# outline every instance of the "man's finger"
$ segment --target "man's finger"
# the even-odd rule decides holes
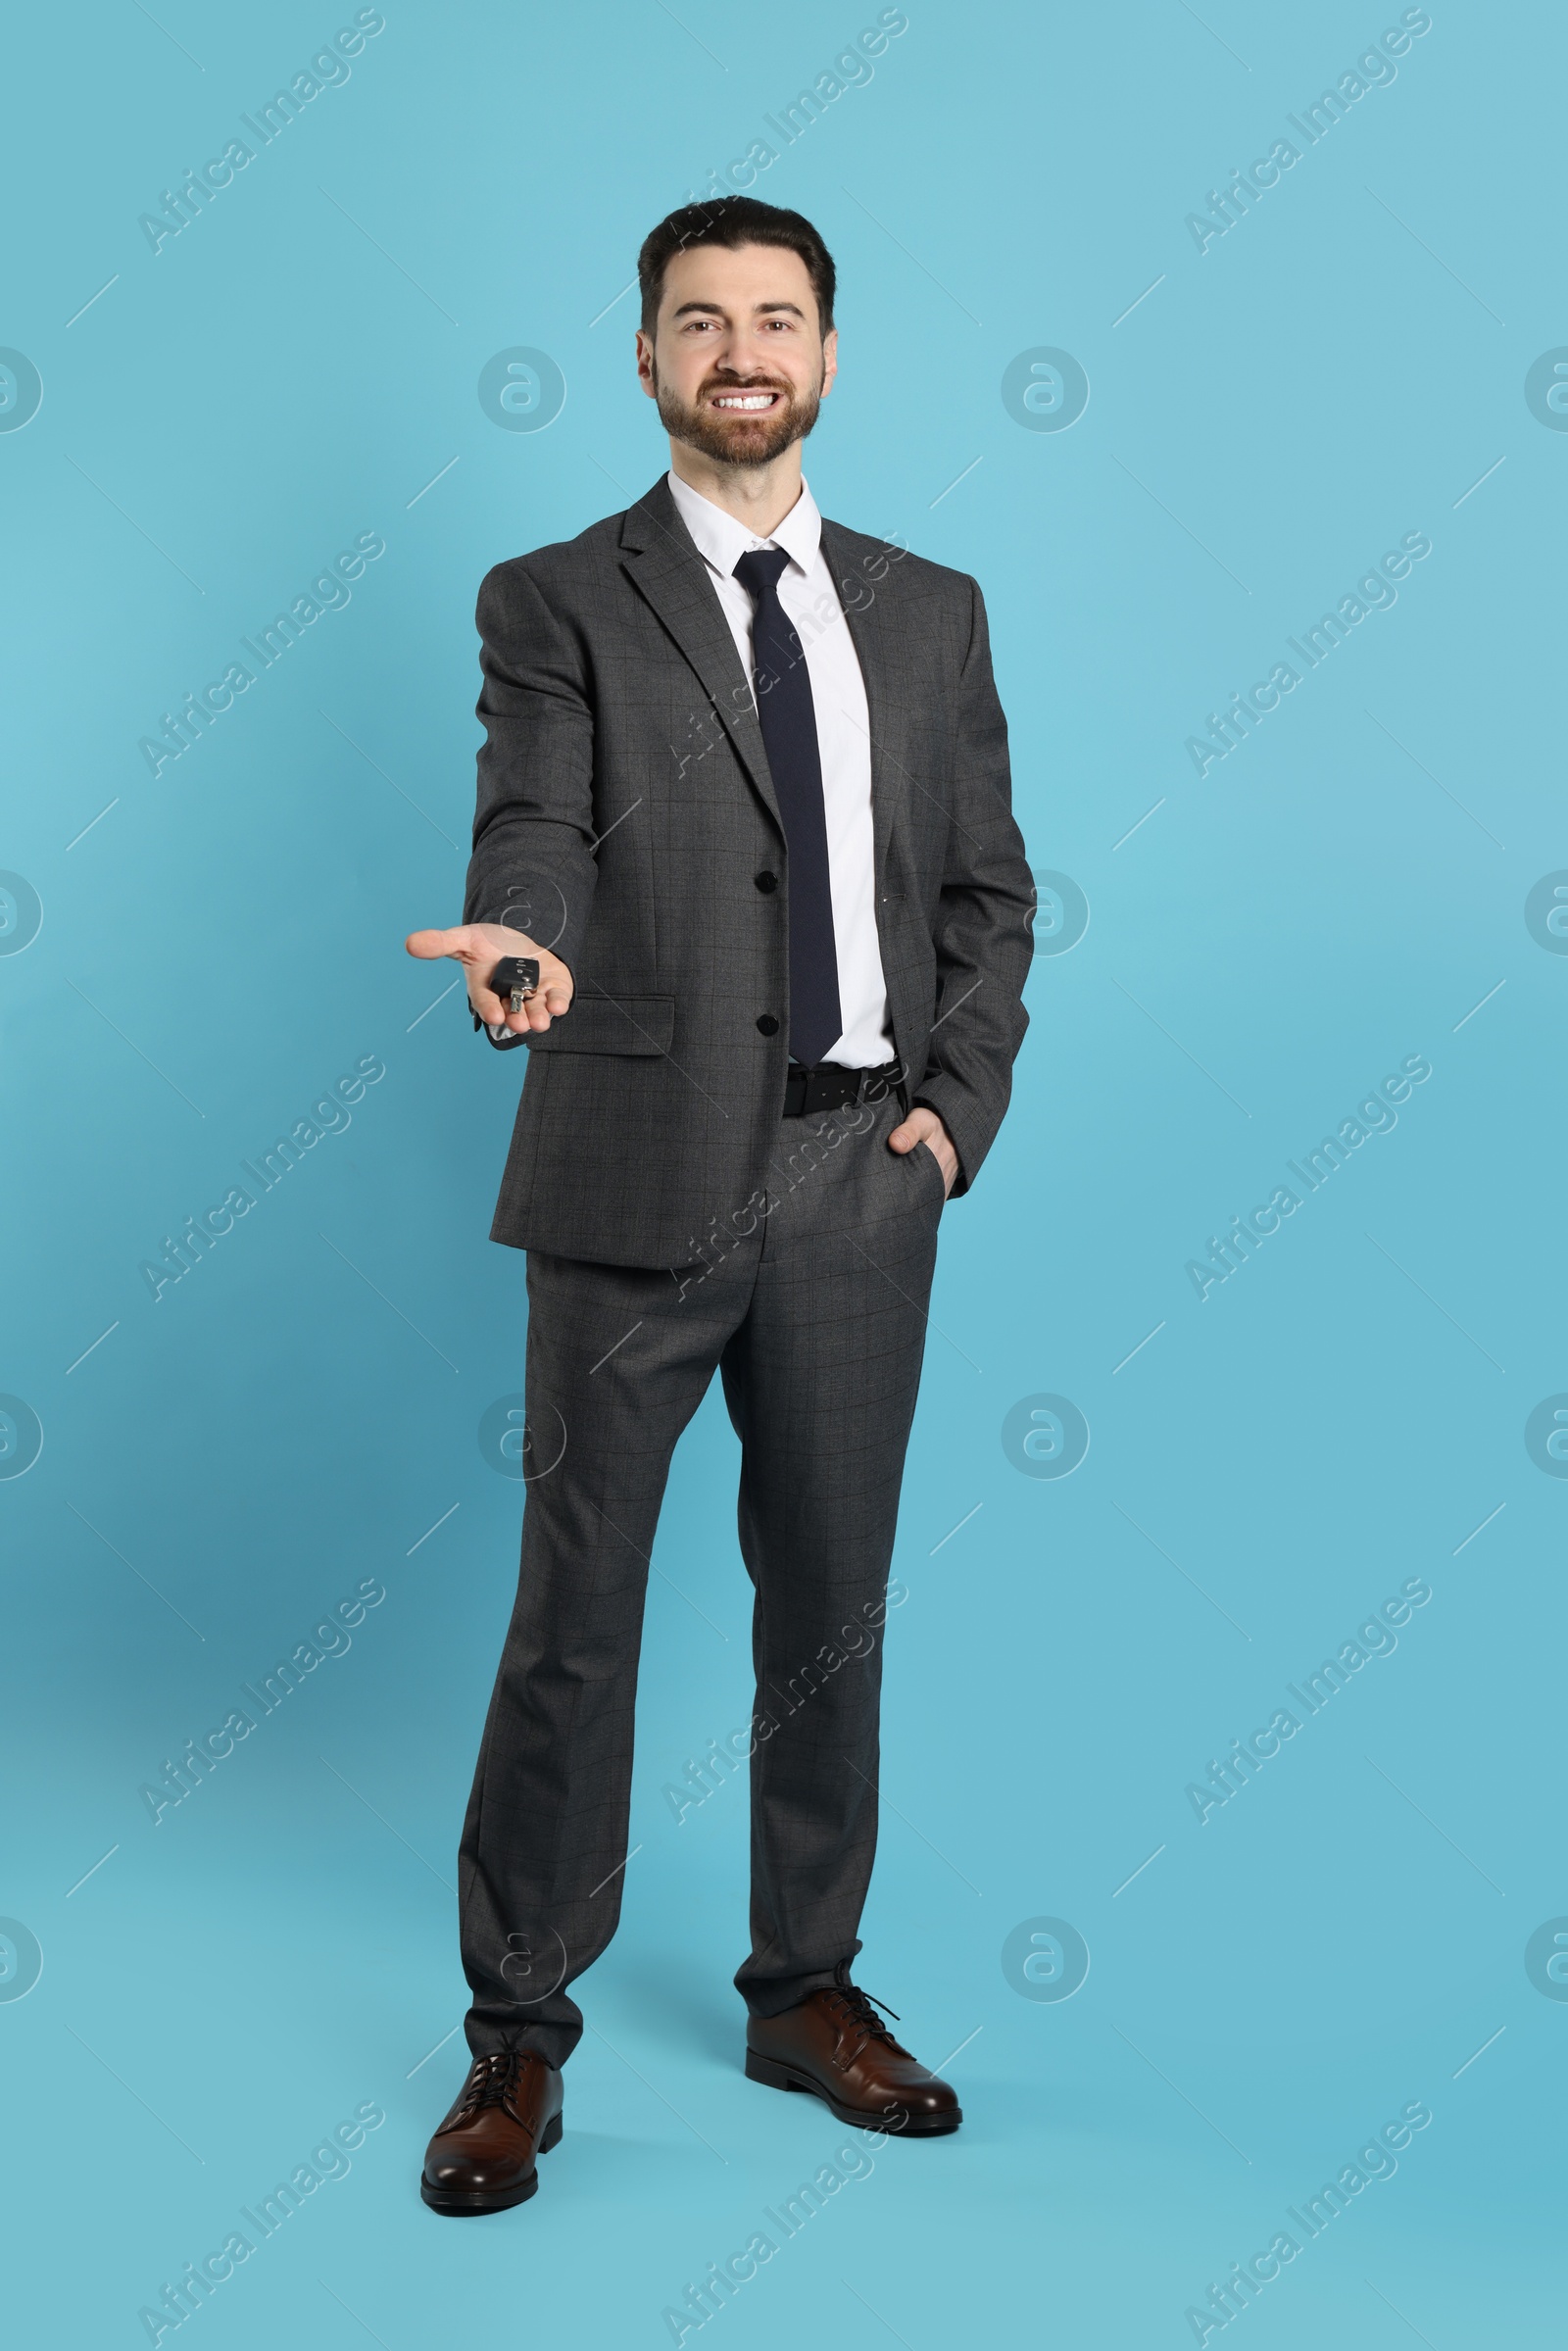
[[[462,954],[467,942],[468,933],[466,925],[448,929],[426,929],[413,933],[406,940],[406,952],[416,957],[430,959]]]

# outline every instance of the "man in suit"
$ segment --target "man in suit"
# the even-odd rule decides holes
[[[613,1935],[626,1854],[634,1699],[647,1568],[672,1449],[717,1369],[742,1449],[739,1542],[755,1589],[751,1950],[735,1981],[748,2008],[746,2073],[759,2082],[816,2093],[842,2121],[935,2135],[960,2123],[956,2093],[902,2047],[850,1973],[876,1837],[881,1629],[904,1462],[943,1202],[971,1186],[1004,1115],[1020,1037],[1034,890],[1010,810],[1006,738],[975,582],[821,517],[801,473],[801,445],[836,376],[833,262],[802,217],[741,196],[683,208],[654,229],[642,251],[638,375],[670,436],[671,470],[625,513],[491,571],[478,596],[485,731],[464,924],[410,937],[411,954],[459,959],[477,1023],[529,1061],[491,1237],[527,1251],[526,1493],[519,1590],[487,1720],[460,1855],[470,2073],[427,2154],[421,2194],[440,2213],[495,2212],[535,2192],[535,2158],[561,2136],[561,2070],[583,2027],[567,1988]],[[504,955],[535,956],[539,989],[514,1011],[487,984]]]

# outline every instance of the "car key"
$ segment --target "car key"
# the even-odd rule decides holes
[[[500,959],[490,972],[487,983],[491,991],[504,1001],[509,1011],[518,1013],[537,991],[539,983],[539,963],[536,957],[509,956]],[[505,1023],[488,1025],[475,1010],[472,1017],[475,1029],[485,1027],[492,1044],[509,1047],[523,1043],[521,1034],[509,1029]]]
[[[488,984],[493,994],[509,997],[508,1009],[513,1013],[520,1012],[525,1003],[537,992],[539,980],[539,964],[537,958],[514,956],[501,958],[490,974]]]

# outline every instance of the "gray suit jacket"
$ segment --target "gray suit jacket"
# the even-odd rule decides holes
[[[478,595],[484,728],[465,920],[509,923],[561,955],[576,981],[572,1009],[528,1042],[527,1072],[492,1230],[494,1240],[579,1258],[646,1267],[687,1264],[776,1195],[789,1023],[785,841],[750,688],[709,575],[662,479],[625,514],[491,570]],[[961,1160],[956,1194],[971,1184],[1007,1107],[1012,1063],[1027,1022],[1019,998],[1030,959],[1034,888],[1010,807],[1006,729],[994,685],[983,603],[974,580],[824,519],[823,544],[862,668],[869,710],[878,930],[895,1044],[916,1097],[941,1114]]]

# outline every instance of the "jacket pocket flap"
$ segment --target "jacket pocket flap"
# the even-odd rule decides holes
[[[530,1052],[594,1053],[610,1054],[655,1054],[668,1052],[673,1032],[674,1000],[669,998],[617,998],[576,995],[567,1013],[555,1020],[550,1028],[527,1039]]]

